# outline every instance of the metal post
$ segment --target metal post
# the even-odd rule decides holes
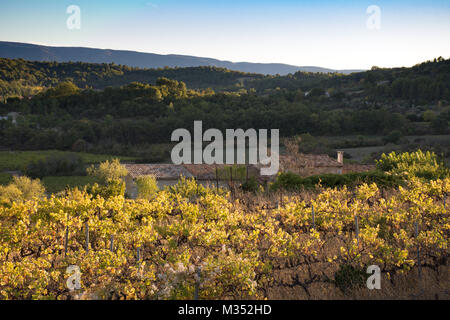
[[[85,247],[86,253],[89,253],[89,228],[88,221],[86,221],[85,225],[85,229],[86,235],[85,233],[86,239]]]
[[[68,226],[66,226],[65,239],[64,252],[64,256],[68,255],[67,254],[68,248],[68,240],[69,230]]]
[[[138,247],[137,250],[137,261],[140,261],[140,247]]]
[[[312,224],[314,230],[315,228],[315,216],[314,207],[312,204]]]
[[[355,215],[355,234],[357,241],[358,247],[359,245],[359,230],[358,217],[359,216]]]
[[[233,168],[234,167],[230,166],[230,186],[232,198],[234,199],[234,195],[233,180]]]
[[[197,279],[195,284],[194,299],[195,300],[199,300],[199,291],[201,275],[201,270],[199,267],[197,270]]]
[[[218,193],[218,187],[219,189],[218,182],[218,170],[217,165],[215,169],[216,181],[216,190]]]
[[[233,181],[233,168],[234,167],[230,166],[230,182],[232,185]]]
[[[421,279],[421,268],[420,251],[420,246],[418,242],[417,245],[417,255],[418,271],[419,279]],[[415,221],[415,236],[417,240],[419,233],[418,221]]]
[[[284,206],[283,205],[283,192],[281,188],[280,190],[280,207]]]
[[[110,240],[110,251],[113,252],[114,250],[114,235],[111,235]]]

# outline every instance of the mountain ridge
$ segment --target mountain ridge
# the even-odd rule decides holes
[[[279,63],[266,63],[234,62],[204,57],[199,57],[186,55],[172,54],[167,55],[124,50],[103,49],[82,47],[59,47],[16,42],[0,41],[0,58],[18,59],[21,58],[26,60],[37,61],[76,62],[99,63],[113,63],[141,68],[187,67],[208,66],[214,66],[242,72],[275,75],[285,75],[299,71],[327,73],[337,72],[347,74],[355,72],[366,71],[355,69],[336,70],[313,66],[297,66]]]

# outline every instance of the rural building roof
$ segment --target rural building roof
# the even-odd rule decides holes
[[[184,168],[193,176],[198,179],[203,180],[212,180],[216,178],[216,166],[217,168],[219,167],[215,165],[195,164],[183,164]]]
[[[279,160],[280,158],[280,167],[286,168],[294,166],[295,167],[303,167],[308,168],[308,167],[312,168],[317,167],[341,167],[344,165],[338,162],[337,160],[333,159],[327,155],[323,155],[305,154],[300,153],[300,154],[294,156],[292,155],[280,155]]]
[[[202,180],[216,180],[216,167],[218,170],[218,180],[224,180],[224,173],[227,181],[229,179],[228,172],[226,169],[231,167],[231,165],[223,164],[214,164],[210,165],[206,164],[186,164],[182,165],[197,179]],[[249,177],[257,175],[257,170],[255,165],[247,165],[249,173],[248,172]],[[237,165],[240,166],[246,166],[244,165]]]
[[[134,179],[141,176],[148,175],[152,175],[159,179],[177,179],[181,176],[188,178],[194,177],[199,180],[216,180],[216,167],[218,170],[219,180],[224,180],[223,174],[227,176],[226,180],[230,179],[227,174],[229,170],[224,170],[231,167],[230,165],[220,164],[222,165],[192,164],[175,165],[173,164],[124,164],[130,175]],[[249,177],[257,175],[258,170],[252,165],[248,165]]]
[[[134,179],[140,176],[147,175],[152,175],[158,179],[177,179],[183,176],[187,178],[192,177],[192,174],[188,171],[181,165],[167,164],[124,164],[130,175]]]

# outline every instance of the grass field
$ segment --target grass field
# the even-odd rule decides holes
[[[58,176],[60,177],[52,176],[42,178],[42,183],[46,189],[47,193],[56,193],[65,190],[66,187],[72,188],[77,187],[81,188],[88,184],[92,184],[98,182],[96,178],[89,176]]]
[[[51,150],[47,150],[45,151],[4,151],[0,152],[0,172],[9,170],[13,171],[18,170],[23,170],[30,162],[48,157],[49,156],[72,154],[75,154],[81,157],[83,161],[87,164],[99,163],[104,161],[113,159],[114,158],[118,158],[122,161],[133,161],[137,158],[131,157],[117,156],[97,154],[84,153],[80,152],[71,152]]]
[[[352,161],[362,161],[371,156],[372,153],[378,153],[383,152],[388,153],[392,151],[402,151],[402,148],[411,145],[415,145],[417,150],[418,148],[437,147],[442,151],[449,150],[450,146],[450,135],[425,135],[421,136],[406,136],[401,139],[398,144],[383,144],[371,146],[347,147],[337,147],[333,146],[332,149],[339,149],[343,151],[348,155],[350,155]],[[337,136],[335,137],[321,137],[331,145],[347,140],[352,141],[356,141],[359,136]],[[383,136],[360,136],[366,139],[371,139],[374,141],[378,140],[382,141]],[[446,163],[450,165],[450,158],[447,151]]]
[[[8,183],[12,180],[12,176],[10,174],[4,173],[0,173],[0,185],[5,185],[10,184]]]
[[[108,155],[84,153],[59,151],[53,150],[48,150],[44,151],[22,151],[12,152],[6,151],[0,152],[0,185],[7,185],[12,179],[12,175],[3,171],[23,171],[26,166],[31,162],[52,156],[72,154],[80,156],[85,164],[91,164],[98,163],[115,158],[119,158],[123,162],[129,161],[132,162],[137,158],[129,157]],[[63,190],[67,187],[83,187],[88,184],[95,183],[96,179],[89,176],[47,176],[42,179],[42,182],[48,194],[55,193]]]

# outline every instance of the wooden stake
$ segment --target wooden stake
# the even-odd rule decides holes
[[[421,279],[421,268],[420,251],[420,246],[421,245],[417,244],[417,257],[418,271],[419,279]],[[416,239],[418,238],[419,234],[419,232],[418,221],[415,221],[415,235]]]
[[[194,295],[194,300],[199,300],[199,291],[201,275],[201,270],[199,267],[197,270],[197,275],[198,279],[196,281]]]
[[[218,170],[217,165],[215,169],[216,181],[216,191],[218,192],[219,185],[218,184]]]
[[[85,226],[85,234],[86,240],[85,247],[86,253],[89,253],[89,228],[88,221],[86,221]]]
[[[68,249],[68,240],[69,230],[68,226],[66,226],[65,239],[64,252],[64,256],[66,257]]]
[[[111,235],[110,240],[110,251],[113,252],[114,252],[114,235]]]

